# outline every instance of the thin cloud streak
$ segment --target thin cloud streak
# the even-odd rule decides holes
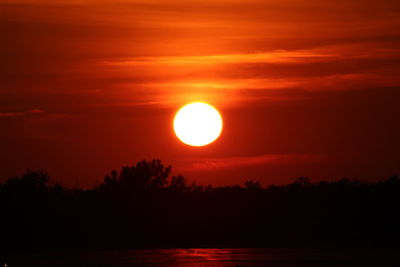
[[[22,112],[2,112],[1,114],[0,112],[0,117],[17,117],[22,116],[25,114]]]
[[[258,53],[249,52],[245,54],[224,54],[216,55],[194,56],[180,56],[170,57],[166,56],[158,57],[147,57],[125,58],[117,59],[113,61],[108,61],[102,62],[106,65],[127,66],[131,65],[154,64],[179,65],[191,64],[215,64],[238,63],[304,63],[324,61],[331,58],[337,58],[339,55],[331,54],[318,54],[308,50],[293,51],[279,50],[277,51]]]
[[[19,117],[28,115],[35,114],[43,113],[44,111],[40,109],[35,108],[35,109],[30,110],[25,112],[0,112],[0,117]]]
[[[184,171],[207,171],[221,169],[237,168],[246,166],[261,165],[284,165],[289,164],[304,163],[321,162],[322,158],[321,156],[306,154],[265,154],[265,155],[242,157],[213,158],[190,159],[183,161],[181,166],[179,166],[179,170]]]

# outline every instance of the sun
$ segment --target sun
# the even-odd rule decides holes
[[[198,102],[191,103],[184,106],[176,113],[173,126],[176,136],[185,144],[193,146],[204,146],[209,144],[216,140],[221,134],[223,123],[220,113],[212,106],[206,103]]]

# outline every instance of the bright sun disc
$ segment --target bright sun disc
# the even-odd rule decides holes
[[[195,103],[187,104],[176,113],[174,120],[174,129],[176,136],[184,143],[193,146],[204,146],[216,140],[219,136],[222,130],[222,125],[223,125],[221,116],[217,110],[211,105],[204,103],[197,102]]]

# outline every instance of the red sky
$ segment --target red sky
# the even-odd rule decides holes
[[[202,184],[211,183],[216,185],[241,183],[247,179],[260,180],[264,185],[288,183],[298,176],[308,176],[313,180],[338,178],[342,177],[376,179],[400,172],[400,2],[396,0],[369,1],[365,0],[308,1],[292,0],[225,0],[217,1],[139,0],[113,1],[95,0],[77,1],[23,0],[0,0],[0,182],[10,176],[19,174],[27,168],[47,170],[54,179],[69,186],[92,186],[111,170],[145,159],[159,158],[190,179]],[[201,148],[185,146],[173,135],[172,122],[174,114],[182,105],[194,101],[206,101],[220,110],[224,119],[224,129],[220,138],[211,145]]]

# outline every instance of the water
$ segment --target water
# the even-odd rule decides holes
[[[380,266],[400,266],[400,250],[386,249],[284,249],[216,248],[198,249],[195,248],[191,249],[167,249],[133,250],[115,251],[79,252],[40,253],[30,254],[21,254],[9,256],[7,260],[7,267],[23,266],[26,267],[53,267],[58,266],[62,267],[66,266],[71,267],[99,267],[154,266],[183,266],[190,267],[217,266],[232,267],[257,266],[280,267],[293,266],[300,267],[305,266],[309,267],[326,266]]]

